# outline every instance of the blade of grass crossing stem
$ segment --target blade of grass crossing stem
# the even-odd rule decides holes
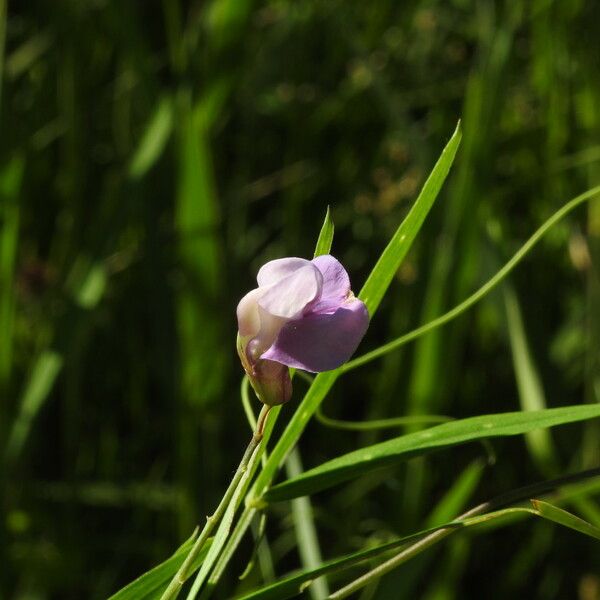
[[[511,286],[504,286],[504,303],[506,312],[509,337],[515,375],[521,407],[524,411],[531,411],[542,410],[547,407],[543,387],[527,342],[526,334],[518,299]],[[557,463],[551,436],[547,429],[538,429],[525,434],[526,443],[532,457],[542,472],[548,475],[556,472]]]
[[[273,487],[264,494],[265,501],[281,501],[323,490],[378,468],[395,464],[410,457],[420,456],[439,449],[486,438],[519,435],[536,429],[556,426],[600,417],[600,404],[595,405],[579,405],[532,412],[515,412],[486,415],[459,420],[447,423],[421,431],[415,432],[345,454],[307,471],[295,479],[286,481]]]
[[[595,526],[565,510],[544,501],[535,499],[530,501],[536,511],[544,518],[599,540],[600,540],[600,528]]]
[[[461,138],[460,122],[453,135],[443,151],[412,208],[386,247],[367,280],[359,296],[365,301],[372,319],[380,302],[413,242],[437,196],[454,160]],[[340,369],[320,374],[316,377],[271,453],[267,462],[248,494],[246,511],[242,516],[244,531],[261,503],[260,498],[268,487],[291,450],[295,445],[309,421],[335,382],[340,373]],[[228,560],[235,549],[235,543],[225,545]],[[234,530],[233,536],[236,541],[240,539],[243,531]],[[215,585],[217,580],[211,578],[208,582]]]
[[[600,468],[578,473],[550,481],[534,484],[509,492],[486,503],[477,508],[483,511],[496,509],[500,507],[520,502],[532,497],[548,493],[560,487],[568,486],[569,491],[575,489],[578,494],[580,488],[574,484],[578,482],[600,477]],[[289,577],[250,593],[239,600],[280,600],[296,596],[302,588],[304,582],[327,572],[333,572],[338,569],[336,565],[332,570],[295,574]],[[211,578],[213,585],[219,580],[224,568],[241,539],[251,520],[253,511],[248,508],[242,516],[229,541],[219,561]],[[442,537],[449,534],[447,527],[457,527],[457,519],[450,524],[422,532],[391,542],[394,546],[399,542],[403,545],[430,533],[437,534]],[[339,559],[333,559],[324,563],[323,567],[327,567]],[[592,492],[596,489],[592,480]],[[525,509],[530,512],[535,512],[530,509]]]
[[[401,565],[458,530],[451,527],[447,528],[441,527],[438,531],[434,531],[408,547],[402,549],[400,553],[330,595],[330,600],[340,600],[348,597]],[[543,516],[538,509],[519,506],[493,511],[493,507],[503,501],[501,497],[473,508],[457,519],[454,523],[460,523],[462,527],[483,524],[498,519],[502,522],[507,516],[511,517],[516,515],[525,516],[532,514],[541,517]],[[508,494],[513,496],[512,503],[522,501],[527,488],[523,488]],[[565,526],[567,518],[552,511],[555,518]],[[568,519],[571,527],[582,527],[581,523]],[[592,534],[584,521],[585,531],[578,530],[589,535]],[[534,490],[536,485],[526,487]],[[587,471],[590,476],[596,476]],[[594,530],[592,537],[596,537]],[[584,477],[589,475],[582,473]],[[598,470],[594,470],[596,475]]]

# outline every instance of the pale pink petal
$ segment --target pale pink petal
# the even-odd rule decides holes
[[[305,308],[320,295],[323,281],[320,271],[308,261],[306,265],[294,271],[289,275],[268,287],[258,301],[259,306],[273,316],[291,319],[301,315]]]
[[[257,283],[262,287],[271,285],[277,283],[301,268],[311,264],[308,260],[294,257],[275,259],[262,266],[257,275]]]
[[[283,326],[273,345],[260,357],[281,363],[288,366],[314,372],[321,372],[337,368],[349,359],[356,349],[367,329],[369,321],[369,315],[363,302],[354,298],[341,305],[333,314],[310,314],[299,320],[290,321]]]

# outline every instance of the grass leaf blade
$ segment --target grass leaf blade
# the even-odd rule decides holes
[[[408,458],[426,454],[444,448],[486,438],[524,434],[533,430],[600,417],[600,405],[581,405],[528,412],[517,412],[486,415],[464,419],[442,424],[422,431],[411,433],[343,455],[305,472],[301,476],[274,486],[265,494],[264,499],[268,501],[279,501],[313,493],[333,486],[378,468],[397,463]]]

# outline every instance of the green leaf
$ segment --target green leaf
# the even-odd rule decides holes
[[[113,595],[107,600],[138,600],[159,598],[166,588],[170,580],[175,574],[185,559],[191,548],[198,534],[197,529],[189,539],[184,542],[176,551],[173,555],[166,560],[142,575]],[[204,559],[213,539],[209,539],[204,546],[194,564],[194,568],[198,568]]]
[[[511,286],[506,286],[504,290],[504,301],[507,318],[507,325],[513,361],[513,365],[521,407],[523,411],[543,410],[547,406],[542,382],[536,367],[534,358],[530,350],[518,298]],[[550,432],[544,429],[539,429],[526,434],[526,441],[532,457],[542,470],[550,473],[555,472],[557,462]]]
[[[323,225],[321,229],[319,235],[315,249],[314,256],[315,257],[322,255],[329,254],[331,249],[334,235],[334,224],[330,214],[330,209],[328,205]]]
[[[600,528],[595,526],[565,510],[557,507],[547,502],[536,499],[532,499],[531,503],[540,516],[551,521],[592,537],[596,539],[600,540]]]
[[[418,197],[410,211],[383,252],[364,285],[358,297],[364,301],[371,316],[373,315],[405,257],[431,208],[448,174],[455,157],[462,135],[459,121],[454,133],[446,146],[424,185]]]
[[[279,501],[310,494],[330,487],[378,468],[397,463],[408,458],[456,445],[487,438],[522,434],[537,429],[600,417],[600,404],[588,404],[540,411],[503,413],[479,416],[451,422],[402,436],[346,454],[305,472],[301,476],[275,486],[266,492],[264,499],[268,501]]]

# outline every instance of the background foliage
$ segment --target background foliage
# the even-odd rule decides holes
[[[333,253],[348,267],[356,291],[413,200],[457,121],[463,118],[463,142],[450,179],[362,344],[366,351],[442,313],[491,276],[539,224],[570,197],[600,182],[600,45],[597,30],[600,8],[593,0],[352,2],[217,0],[210,2],[125,3],[114,0],[0,2],[0,84],[0,435],[4,462],[0,478],[0,596],[11,598],[103,598],[173,552],[219,500],[250,433],[239,401],[240,368],[235,353],[235,307],[262,262],[284,255],[311,256],[327,204],[337,225]],[[353,420],[436,413],[453,417],[600,401],[600,206],[596,202],[555,228],[501,290],[450,325],[348,376],[336,385],[323,407],[328,416]],[[597,422],[493,443],[498,462],[488,466],[482,448],[472,445],[367,476],[315,497],[315,514],[323,556],[331,556],[451,519],[463,507],[437,504],[460,474],[471,476],[471,503],[526,483],[599,463],[600,445]],[[524,521],[507,528],[464,534],[384,578],[371,593],[378,598],[415,597],[437,599],[514,597],[598,599],[600,553],[595,541],[541,522]],[[385,431],[347,432],[311,423],[299,446],[306,468],[390,435]],[[269,511],[268,534],[277,575],[299,566],[288,503]],[[239,583],[252,548],[250,539],[233,562],[220,597],[261,581],[257,566]],[[600,524],[600,507],[589,499],[577,507],[591,523]]]

